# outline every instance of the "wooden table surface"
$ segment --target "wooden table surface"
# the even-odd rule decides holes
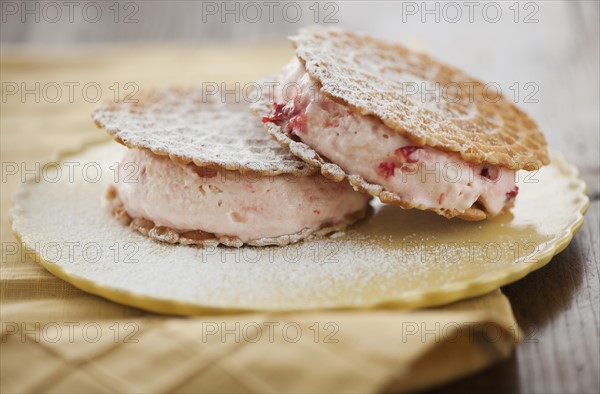
[[[448,24],[428,26],[407,38],[422,37],[431,52],[488,80],[499,80],[505,87],[516,81],[534,81],[539,90],[536,94],[537,103],[518,103],[540,123],[553,149],[560,150],[569,161],[577,165],[588,185],[588,192],[591,202],[583,226],[569,247],[557,256],[546,267],[503,289],[510,300],[519,324],[528,335],[510,359],[478,374],[432,391],[436,393],[457,392],[482,392],[499,393],[600,392],[600,170],[599,157],[600,111],[599,92],[599,9],[597,1],[579,2],[538,2],[541,8],[540,23],[525,30],[521,26],[507,27],[503,34],[482,31],[481,37],[475,26],[466,26],[454,35],[464,41],[454,42],[453,50],[448,49],[448,35],[440,33],[440,29],[451,29]],[[18,30],[27,26],[12,24],[10,32],[3,24],[3,34],[13,43],[24,41]],[[39,25],[28,36],[41,42],[54,39]],[[160,36],[171,27],[166,23],[144,30],[145,34]],[[386,32],[372,20],[369,27],[381,36]],[[547,206],[549,216],[562,208]],[[106,33],[110,38],[118,29]],[[40,153],[50,153],[38,146]],[[65,29],[74,29],[72,25],[64,25]],[[94,41],[84,34],[83,40]],[[360,15],[358,11],[345,18]],[[464,45],[459,54],[455,49]]]
[[[478,374],[431,392],[436,393],[460,392],[519,393],[565,393],[600,392],[600,167],[598,162],[600,146],[598,140],[600,132],[599,74],[598,51],[599,44],[598,19],[598,2],[574,3],[567,5],[564,23],[556,26],[557,30],[566,34],[564,27],[570,25],[581,35],[558,54],[563,61],[550,67],[542,58],[527,66],[537,68],[536,80],[543,81],[540,104],[531,111],[548,137],[551,148],[559,150],[580,169],[582,177],[587,182],[590,206],[581,229],[567,249],[558,255],[546,267],[501,290],[509,297],[518,322],[529,338],[517,346],[516,353],[508,360]],[[595,24],[591,25],[584,20],[591,14],[595,15]],[[547,206],[549,216],[561,207]]]

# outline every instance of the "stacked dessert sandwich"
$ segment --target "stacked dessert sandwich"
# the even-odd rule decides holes
[[[449,218],[457,216],[469,220],[480,220],[497,215],[513,203],[518,191],[515,181],[515,170],[534,170],[549,162],[545,139],[533,121],[509,101],[486,89],[485,84],[431,58],[400,46],[342,30],[313,28],[303,30],[291,40],[296,49],[296,57],[281,71],[273,95],[265,97],[267,106],[258,109],[270,135],[303,161],[321,168],[322,175],[337,180],[347,178],[354,188],[378,197],[382,202],[396,204],[404,208],[432,210]]]
[[[322,235],[341,230],[364,215],[370,197],[355,191],[347,184],[329,181],[317,171],[282,148],[265,133],[259,120],[252,115],[247,105],[205,99],[205,94],[199,89],[166,89],[151,92],[141,97],[137,104],[107,103],[98,108],[93,115],[98,125],[106,129],[114,139],[130,148],[119,165],[117,181],[107,192],[111,208],[116,217],[136,230],[157,240],[173,243],[206,245],[219,243],[230,246],[253,245],[286,245],[313,235]]]
[[[149,92],[136,104],[106,103],[93,113],[97,124],[107,130],[117,141],[131,148],[119,167],[120,179],[109,191],[110,206],[117,217],[139,231],[161,241],[188,244],[222,243],[230,246],[284,244],[342,229],[363,217],[371,197],[402,207],[433,211],[448,218],[481,220],[501,214],[513,204],[518,192],[515,179],[517,170],[534,170],[549,162],[545,139],[531,119],[503,97],[486,97],[485,84],[455,69],[404,47],[338,29],[310,28],[291,38],[297,55],[280,73],[274,91],[266,90],[261,104],[254,107],[254,117],[246,105],[205,100],[205,94],[196,89],[168,89]]]

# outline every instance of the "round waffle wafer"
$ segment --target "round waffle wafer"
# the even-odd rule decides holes
[[[316,173],[316,169],[295,157],[268,137],[261,126],[252,115],[247,105],[240,103],[223,103],[216,100],[214,95],[208,95],[199,88],[166,88],[148,92],[140,96],[136,103],[106,102],[100,106],[93,112],[92,116],[98,126],[105,129],[116,141],[130,148],[147,149],[156,155],[167,156],[172,160],[182,164],[193,163],[198,166],[217,166],[227,170],[256,173],[262,176],[273,176],[283,174],[295,176],[306,176]]]
[[[291,41],[296,49],[296,55],[305,66],[308,74],[322,85],[321,92],[333,99],[350,107],[362,115],[373,115],[380,119],[386,126],[410,139],[417,144],[459,153],[465,161],[475,163],[486,163],[514,169],[534,170],[550,162],[544,137],[533,120],[502,96],[493,87],[467,75],[457,69],[441,63],[424,54],[412,51],[400,45],[388,43],[374,38],[338,29],[314,28],[302,29]]]

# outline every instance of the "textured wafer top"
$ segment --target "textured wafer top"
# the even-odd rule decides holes
[[[168,88],[148,92],[140,96],[137,103],[123,103],[105,102],[93,112],[92,116],[98,126],[104,128],[117,141],[130,148],[145,148],[159,155],[167,155],[174,161],[186,164],[192,162],[199,166],[215,166],[244,173],[251,172],[266,176],[284,174],[303,176],[314,174],[317,170],[294,156],[286,149],[270,138],[257,118],[253,116],[247,104],[222,103],[210,98],[215,95],[203,95],[201,88]]]
[[[516,169],[533,170],[549,162],[545,139],[533,120],[506,99],[498,96],[497,91],[457,69],[443,64],[429,57],[396,44],[387,43],[374,38],[338,29],[327,29],[315,27],[301,30],[291,40],[296,49],[296,55],[304,63],[309,75],[321,83],[323,93],[335,100],[348,105],[362,115],[373,115],[382,120],[384,124],[418,144],[459,153],[467,162],[484,163]]]

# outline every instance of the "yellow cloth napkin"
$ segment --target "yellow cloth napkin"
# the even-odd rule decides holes
[[[2,257],[0,276],[0,310],[2,340],[0,392],[365,392],[421,390],[472,373],[507,357],[522,336],[506,299],[500,292],[442,307],[416,311],[380,310],[242,314],[185,318],[156,315],[91,296],[52,276],[25,254],[11,234],[7,214],[11,196],[21,182],[20,175],[53,152],[73,149],[85,142],[105,138],[103,133],[95,128],[89,116],[97,100],[118,98],[152,86],[209,82],[245,83],[277,70],[293,54],[286,44],[189,48],[103,48],[57,53],[5,50],[2,56],[2,116],[0,120],[3,164],[1,201]]]

